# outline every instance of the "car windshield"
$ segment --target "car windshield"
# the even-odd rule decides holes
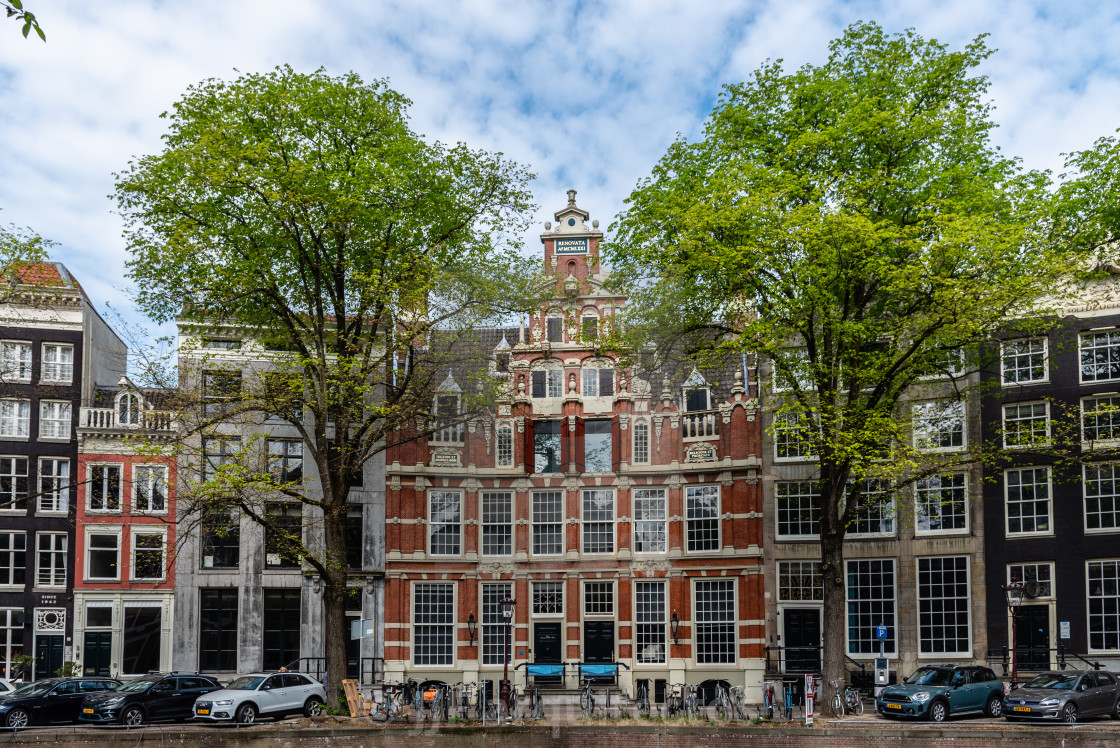
[[[31,683],[23,686],[13,692],[12,697],[30,697],[42,695],[49,691],[55,684],[55,682],[49,681],[41,681],[39,682]]]
[[[938,668],[922,667],[905,679],[905,683],[915,685],[923,685],[944,686],[949,684],[951,676],[951,671]]]
[[[238,678],[228,685],[226,689],[233,690],[255,690],[261,683],[264,679],[264,676],[243,676]]]
[[[147,680],[134,680],[126,683],[116,690],[119,692],[145,692],[153,685],[153,681]]]
[[[1033,678],[1025,684],[1025,688],[1049,689],[1058,690],[1068,690],[1072,689],[1078,677],[1078,673],[1044,673]]]

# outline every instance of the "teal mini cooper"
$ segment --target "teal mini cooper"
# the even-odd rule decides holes
[[[948,665],[924,666],[918,669],[902,683],[884,688],[876,699],[876,711],[884,717],[922,718],[937,722],[946,721],[951,715],[966,714],[986,714],[991,717],[1002,716],[1004,691],[1003,684],[990,668],[972,665]]]

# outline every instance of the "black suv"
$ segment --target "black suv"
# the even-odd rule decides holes
[[[42,680],[27,684],[8,694],[0,703],[0,725],[8,727],[25,727],[31,724],[45,724],[53,722],[74,722],[78,720],[82,703],[89,693],[109,692],[121,686],[120,682],[114,679],[94,677],[78,678],[58,678]]]
[[[153,674],[130,680],[114,692],[89,696],[82,704],[80,720],[92,722],[119,722],[126,725],[139,725],[145,722],[168,719],[185,720],[192,716],[194,701],[200,696],[223,688],[218,682],[208,676],[175,672],[167,674]]]

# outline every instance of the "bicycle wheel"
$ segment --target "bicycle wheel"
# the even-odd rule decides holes
[[[830,701],[831,713],[834,718],[841,719],[844,715],[844,709],[843,698],[839,693],[835,693]]]
[[[590,690],[585,688],[580,693],[580,704],[581,710],[585,716],[589,714],[590,704]]]
[[[864,704],[861,695],[854,691],[850,693],[851,701],[849,705],[852,712],[857,716],[863,715],[864,711]]]

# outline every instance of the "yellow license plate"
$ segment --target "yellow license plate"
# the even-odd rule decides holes
[[[84,708],[82,713],[88,714],[92,714],[94,713],[94,709],[90,708]]]
[[[210,711],[209,709],[200,709],[196,712],[200,715],[207,715],[211,712]]]
[[[885,708],[892,709],[897,709],[901,710],[901,705],[893,703],[887,703]]]
[[[1013,711],[1018,712],[1027,712],[1027,713],[1031,712],[1031,708],[1023,706],[1017,706],[1013,707]]]

